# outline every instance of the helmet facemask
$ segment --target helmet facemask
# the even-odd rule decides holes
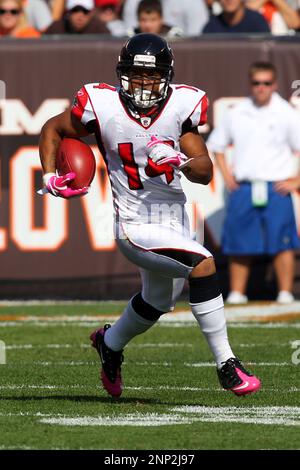
[[[135,67],[130,70],[124,71],[125,70],[120,71],[120,81],[122,89],[125,94],[136,107],[144,109],[150,108],[157,104],[160,101],[166,98],[167,94],[169,81],[165,71],[158,71],[157,69],[141,68]]]

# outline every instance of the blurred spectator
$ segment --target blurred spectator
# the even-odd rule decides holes
[[[118,37],[123,37],[127,35],[125,26],[124,22],[120,18],[119,14],[120,8],[120,4],[119,0],[95,0],[95,5],[97,9],[97,15],[100,20],[104,23],[109,30],[112,35]]]
[[[128,31],[128,35],[132,36],[135,34],[144,33],[148,33],[157,34],[165,37],[169,39],[177,37],[182,37],[184,32],[178,27],[174,26],[172,27],[165,24],[164,25],[163,18],[161,2],[158,0],[143,0],[139,3],[137,12],[138,18],[138,27]]]
[[[23,4],[22,0],[0,0],[0,37],[32,38],[36,38],[40,36],[39,32],[29,25],[26,15],[23,9]]]
[[[297,12],[299,20],[300,20],[300,0],[287,0],[287,3]],[[297,30],[299,33],[300,29],[300,25]]]
[[[52,21],[54,21],[58,20],[62,18],[65,11],[65,0],[53,0],[49,3],[51,4],[52,16]]]
[[[213,15],[217,15],[221,13],[222,13],[222,8],[218,0],[205,0],[205,2],[209,11],[210,14]]]
[[[163,12],[163,19],[165,23],[171,26],[176,26],[183,31],[184,36],[198,36],[209,19],[208,9],[204,0],[163,0],[161,1]],[[140,0],[125,0],[123,12],[123,19],[128,30],[138,26],[137,11],[138,5]]]
[[[202,33],[267,33],[271,31],[266,20],[261,14],[245,7],[244,0],[219,0],[222,8],[222,13],[216,16],[211,16],[210,19],[204,28]]]
[[[66,12],[62,19],[53,22],[45,32],[45,34],[62,34],[66,33],[71,34],[110,34],[109,30],[103,22],[95,16],[94,4],[94,0],[67,0],[66,5]]]
[[[52,22],[52,16],[51,11],[48,5],[45,0],[25,0],[23,3],[25,12],[28,19],[30,25],[39,31],[43,32]]]
[[[286,34],[300,27],[300,19],[299,14],[297,10],[297,6],[293,7],[285,0],[248,0],[246,4],[249,9],[255,10],[260,12],[264,16],[268,23],[270,27],[272,34]]]
[[[230,303],[245,303],[247,299],[245,292],[251,264],[255,255],[267,255],[272,257],[279,290],[277,300],[280,304],[293,302],[292,290],[294,273],[294,249],[299,247],[299,239],[297,234],[294,211],[290,193],[300,187],[300,173],[297,174],[297,161],[293,151],[300,151],[300,120],[299,113],[277,93],[277,73],[273,64],[260,62],[251,65],[249,75],[251,90],[251,96],[243,100],[228,111],[221,122],[210,135],[207,144],[214,153],[229,194],[226,217],[223,230],[222,247],[224,254],[229,255],[230,281],[230,293],[227,300]],[[234,144],[232,166],[226,161],[224,152],[229,144]]]

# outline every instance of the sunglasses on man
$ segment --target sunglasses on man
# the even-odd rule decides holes
[[[261,81],[253,80],[252,82],[251,80],[251,85],[254,86],[259,86],[261,85],[269,87],[270,86],[275,82],[271,81]]]
[[[10,14],[15,16],[19,14],[20,14],[21,10],[19,9],[2,9],[1,7],[0,12],[0,16],[1,16],[5,14]]]

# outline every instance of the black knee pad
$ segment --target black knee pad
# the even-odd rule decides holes
[[[132,306],[136,313],[147,320],[153,321],[157,321],[160,317],[162,314],[167,313],[158,310],[154,307],[152,306],[143,300],[141,293],[138,293],[131,301]]]
[[[205,277],[189,278],[190,292],[190,303],[199,303],[203,302],[208,301],[217,297],[221,294],[217,274],[215,273],[211,275]]]

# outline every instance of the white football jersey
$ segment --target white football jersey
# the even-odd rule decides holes
[[[161,210],[160,205],[184,205],[186,199],[180,183],[181,172],[167,164],[157,165],[147,156],[147,144],[153,136],[172,145],[175,149],[179,150],[179,140],[183,132],[182,125],[188,121],[190,128],[196,127],[205,123],[207,118],[207,99],[204,91],[197,88],[184,85],[170,85],[171,90],[159,114],[152,119],[150,115],[134,116],[121,100],[118,88],[105,84],[86,84],[79,90],[73,103],[72,112],[86,127],[91,121],[96,121],[96,135],[99,148],[105,160],[112,187],[114,207],[119,219],[128,222],[134,223],[149,222],[149,216],[152,222]]]

